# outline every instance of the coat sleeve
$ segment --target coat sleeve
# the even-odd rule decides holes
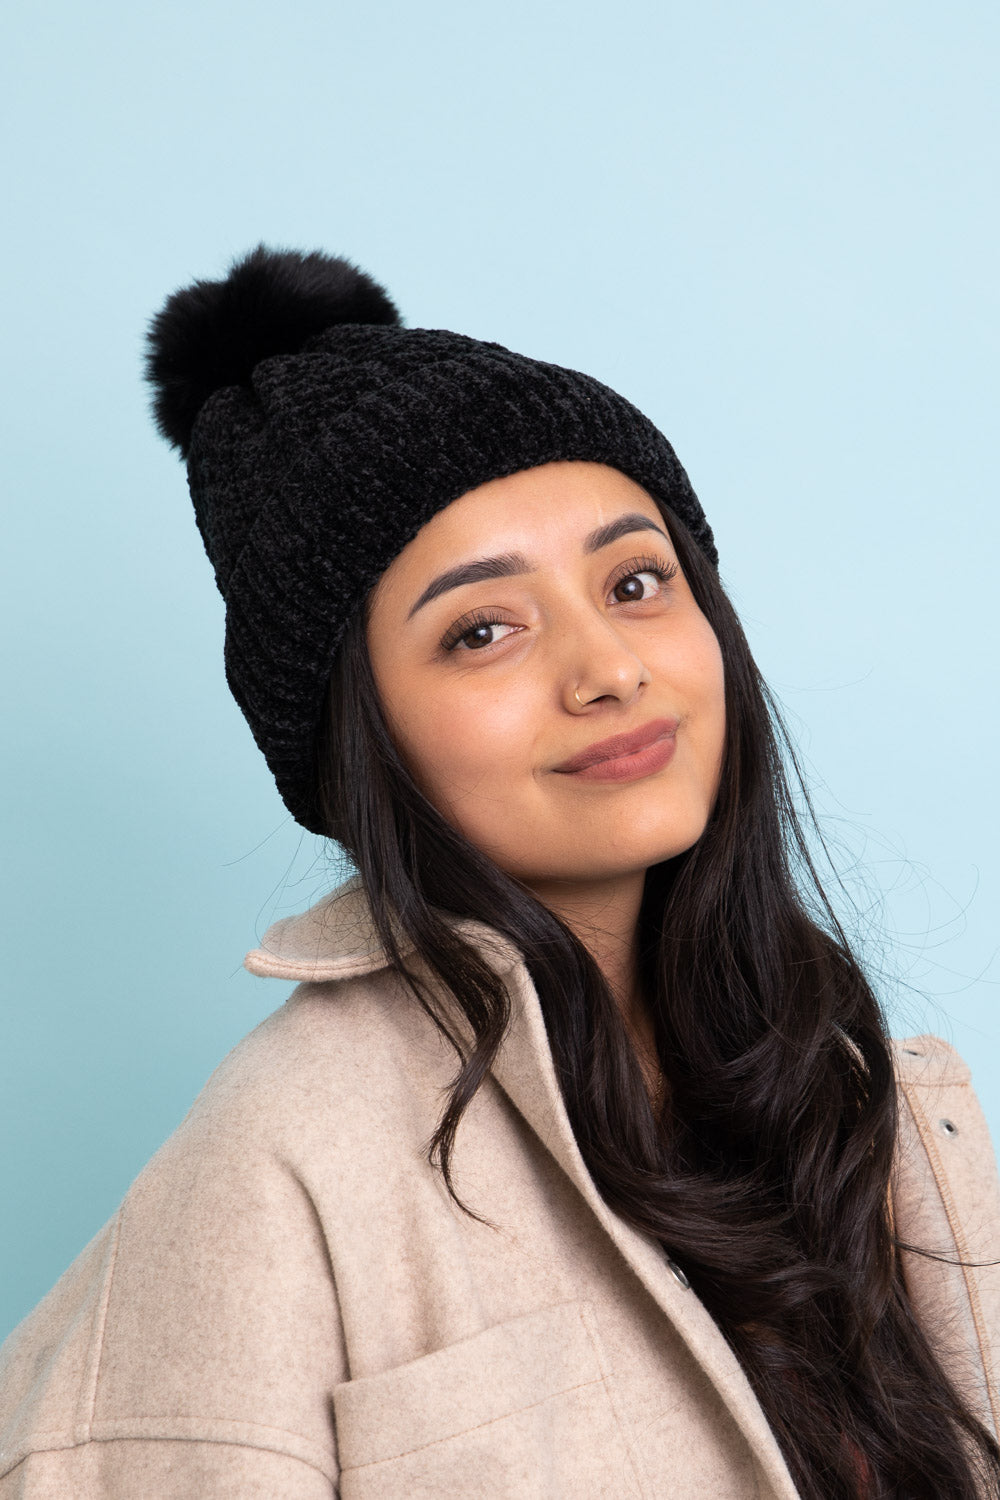
[[[329,1500],[338,1493],[338,1466],[331,1391],[347,1377],[341,1324],[327,1242],[312,1200],[298,1173],[239,1110],[217,1113],[196,1109],[136,1179],[121,1208],[0,1350],[0,1500],[135,1500],[139,1496],[209,1500]]]
[[[989,1429],[1000,1431],[1000,1179],[990,1133],[972,1085],[970,1069],[955,1049],[938,1037],[924,1035],[894,1043],[900,1104],[898,1164],[892,1181],[896,1235],[902,1241],[941,1258],[902,1252],[902,1267],[910,1299],[943,1366]]]

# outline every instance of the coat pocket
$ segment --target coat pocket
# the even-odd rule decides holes
[[[341,1500],[416,1500],[454,1496],[470,1500],[589,1500],[600,1496],[633,1497],[641,1493],[606,1385],[607,1370],[591,1307],[576,1300],[523,1315],[389,1371],[338,1386],[333,1394],[341,1472]]]

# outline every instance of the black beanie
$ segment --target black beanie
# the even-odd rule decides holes
[[[293,817],[311,832],[322,833],[315,788],[314,743],[325,689],[339,640],[370,589],[420,527],[452,501],[488,480],[555,460],[590,460],[615,467],[674,510],[714,565],[718,561],[711,530],[674,450],[652,422],[616,392],[585,374],[519,355],[500,345],[440,329],[407,329],[383,287],[345,258],[260,247],[234,263],[224,281],[197,281],[171,295],[148,329],[147,367],[158,429],[185,457],[196,519],[226,605],[225,659],[226,677]]]

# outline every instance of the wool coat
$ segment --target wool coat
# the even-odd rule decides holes
[[[479,1219],[461,1213],[424,1155],[457,1063],[453,1052],[388,963],[374,933],[360,884],[353,878],[303,915],[277,923],[244,962],[253,973],[300,981],[291,996],[223,1060],[178,1128],[139,1175],[114,1216],[0,1350],[0,1497],[4,1500],[366,1500],[473,1499],[794,1500],[795,1491],[778,1446],[741,1366],[684,1275],[655,1241],[629,1227],[600,1199],[579,1153],[561,1097],[537,995],[518,950],[486,925],[449,919],[506,978],[514,1019],[493,1070],[458,1128],[454,1186]],[[965,1260],[1000,1256],[1000,1188],[990,1139],[963,1060],[941,1039],[925,1036],[894,1044],[903,1120],[892,1194],[897,1225],[904,1239]],[[1000,1272],[904,1257],[910,1297],[948,1369],[993,1428],[1000,1403],[995,1371],[1000,1335]]]

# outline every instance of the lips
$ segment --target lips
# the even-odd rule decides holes
[[[659,740],[675,734],[680,721],[675,718],[662,718],[653,721],[628,734],[619,735],[594,743],[567,761],[553,768],[558,772],[569,773],[583,770],[602,762],[615,760],[642,750]]]

